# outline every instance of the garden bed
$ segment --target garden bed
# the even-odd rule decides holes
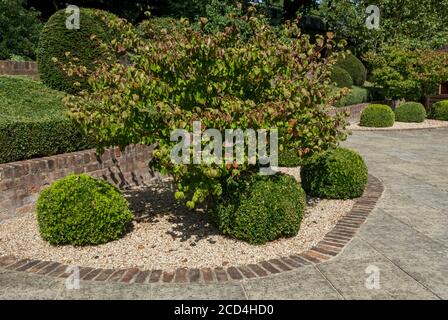
[[[19,218],[7,220],[0,224],[0,255],[14,255],[23,258],[46,260],[97,268],[108,268],[112,269],[127,268],[174,270],[181,267],[196,268],[248,264],[306,251],[316,245],[336,225],[337,221],[352,210],[355,200],[332,200],[308,199],[308,207],[297,236],[278,240],[264,245],[257,246],[222,236],[210,222],[204,211],[192,212],[174,204],[169,182],[163,181],[148,186],[130,189],[125,192],[134,210],[136,217],[133,230],[120,240],[94,247],[52,246],[40,238],[36,219],[33,213],[25,214]],[[292,174],[297,175],[298,170],[287,169]]]
[[[356,123],[351,123],[348,129],[355,131],[377,131],[400,130],[424,129],[439,128],[443,128],[448,127],[448,121],[432,120],[428,119],[421,123],[403,122],[395,122],[392,127],[383,127],[379,128],[371,127],[363,127]]]

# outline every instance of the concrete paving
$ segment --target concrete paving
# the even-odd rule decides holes
[[[365,158],[370,172],[384,182],[385,192],[377,207],[355,237],[338,257],[320,265],[303,267],[297,270],[261,279],[215,284],[172,284],[130,285],[114,283],[101,283],[82,281],[78,290],[67,290],[63,280],[43,276],[0,270],[0,298],[7,299],[221,299],[448,299],[448,128],[419,131],[383,132],[356,132],[342,145],[358,150]]]

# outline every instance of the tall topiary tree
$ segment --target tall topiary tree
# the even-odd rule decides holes
[[[71,14],[64,9],[56,12],[48,21],[43,28],[39,43],[37,54],[38,67],[41,79],[46,85],[54,89],[74,93],[82,89],[88,88],[85,80],[67,73],[63,70],[63,65],[68,63],[74,57],[84,66],[90,70],[93,70],[98,62],[102,60],[106,54],[105,50],[100,47],[100,41],[109,42],[118,35],[118,31],[107,28],[107,22],[113,15],[103,11],[92,9],[81,9],[80,14],[80,29],[68,29],[66,25],[66,20]]]
[[[339,96],[335,97],[327,90],[332,67],[340,55],[332,52],[338,47],[329,33],[326,37],[318,37],[313,45],[308,36],[301,34],[297,22],[285,24],[278,36],[276,29],[270,26],[264,18],[256,15],[255,8],[251,7],[245,16],[235,18],[225,31],[211,34],[204,31],[207,21],[201,18],[201,29],[192,28],[187,20],[182,20],[182,30],[175,29],[160,41],[148,41],[138,35],[130,25],[115,18],[110,24],[123,32],[122,41],[109,43],[112,51],[120,49],[128,54],[131,63],[125,65],[111,57],[101,63],[100,67],[91,74],[80,66],[70,69],[75,73],[89,78],[90,90],[68,98],[66,102],[71,111],[71,117],[97,138],[103,148],[114,145],[125,146],[130,143],[157,144],[150,164],[153,169],[171,174],[178,185],[177,199],[187,199],[187,206],[192,207],[210,197],[219,196],[222,192],[224,184],[258,172],[260,164],[236,163],[173,163],[170,156],[172,149],[178,142],[170,140],[173,130],[182,129],[192,133],[194,121],[202,121],[202,129],[213,128],[223,133],[227,129],[277,129],[284,134],[279,148],[294,150],[301,156],[333,146],[346,137],[345,130],[346,121],[344,115],[331,116],[327,111]],[[252,38],[244,39],[238,26],[241,20],[250,22],[253,33]]]

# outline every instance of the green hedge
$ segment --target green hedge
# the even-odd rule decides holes
[[[48,86],[54,89],[71,93],[75,93],[82,89],[87,88],[87,81],[78,77],[70,77],[61,69],[61,64],[67,64],[73,56],[79,59],[79,65],[83,65],[90,70],[94,70],[96,61],[101,60],[104,56],[104,52],[100,47],[97,40],[100,39],[107,42],[111,41],[119,32],[108,29],[106,20],[115,16],[111,14],[100,10],[82,8],[80,12],[80,29],[69,30],[66,26],[66,20],[69,15],[64,9],[58,11],[52,15],[45,25],[41,34],[37,51],[37,61],[41,80]],[[79,87],[74,86],[74,82],[78,82],[82,85]],[[91,39],[91,35],[95,35],[97,39]],[[66,52],[70,52],[70,57],[66,57]],[[57,58],[57,62],[53,61],[53,58]]]
[[[429,118],[437,120],[441,120],[448,121],[448,100],[443,100],[445,101],[440,101],[436,103],[431,106],[429,114]]]
[[[367,184],[368,174],[367,168],[361,156],[352,150],[341,148],[330,149],[322,153],[314,155],[301,167],[301,175],[302,185],[307,194],[313,196],[322,198],[349,199],[359,197],[362,195]]]
[[[0,77],[0,112],[1,116],[0,121],[0,163],[4,163],[76,151],[95,147],[94,140],[85,136],[81,132],[65,115],[66,110],[62,102],[63,94],[57,91],[52,90],[41,84],[26,78],[6,77]]]
[[[51,244],[56,245],[69,244],[79,246],[100,244],[119,239],[127,230],[133,218],[127,201],[116,188],[104,181],[97,180],[87,175],[71,175],[56,182],[51,186],[43,190],[38,199],[36,207],[37,218],[41,236]]]
[[[336,83],[338,87],[342,88],[344,87],[351,88],[353,85],[353,80],[350,75],[347,71],[339,67],[335,66],[332,71],[331,76],[330,78],[332,82]]]
[[[363,103],[370,101],[369,98],[369,92],[366,88],[354,86],[351,89],[350,93],[337,102],[335,106],[337,107],[341,107],[353,105]]]
[[[266,176],[257,175],[239,182],[238,186],[229,187],[211,209],[211,215],[218,228],[224,234],[254,244],[262,244],[280,237],[289,237],[297,234],[304,213],[306,201],[305,192],[293,177],[284,175]]]
[[[354,85],[358,86],[362,86],[365,82],[367,77],[367,70],[363,64],[357,57],[353,55],[349,55],[343,60],[338,62],[336,65],[337,66],[345,70],[346,70],[353,80]]]
[[[278,158],[278,165],[281,167],[296,167],[301,165],[303,161],[303,160],[295,151],[291,150],[284,150],[280,151],[279,149]]]
[[[390,107],[386,105],[377,104],[373,104],[366,107],[361,114],[360,123],[361,126],[370,127],[393,127],[395,120],[395,115],[393,111]]]
[[[413,102],[407,102],[400,105],[394,110],[395,114],[395,120],[401,122],[415,122],[419,123],[424,121],[426,118],[426,111],[424,107],[421,103]]]

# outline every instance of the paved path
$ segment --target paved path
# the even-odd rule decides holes
[[[381,179],[385,185],[385,192],[376,209],[346,249],[335,259],[317,266],[303,267],[297,270],[262,279],[220,284],[206,284],[132,285],[109,283],[81,282],[81,290],[66,290],[63,280],[35,275],[0,270],[0,298],[36,298],[47,299],[84,298],[200,299],[373,299],[448,299],[448,128],[428,131],[385,132],[357,132],[344,144],[361,152],[366,159],[370,172]],[[368,275],[365,271],[368,267],[379,270],[379,289],[367,289],[365,285]]]

